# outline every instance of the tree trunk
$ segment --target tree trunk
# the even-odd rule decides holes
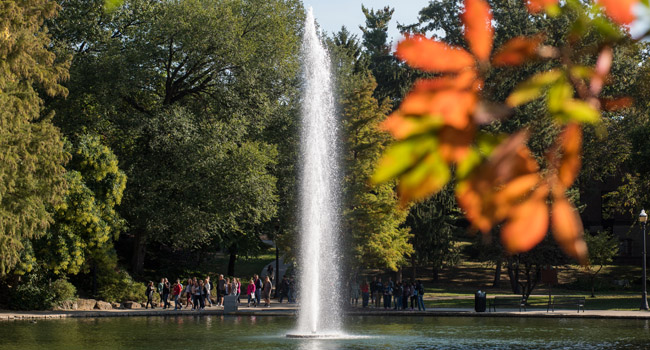
[[[415,281],[417,277],[416,267],[417,268],[416,264],[416,260],[414,254],[411,255],[412,273],[412,280]]]
[[[591,290],[591,297],[595,297],[595,281],[596,275],[600,272],[603,267],[603,265],[599,265],[601,266],[592,274],[590,274]]]
[[[237,252],[235,248],[231,247],[229,250],[230,254],[227,272],[228,277],[229,276],[235,276],[235,262],[237,258]]]
[[[137,230],[133,249],[132,262],[132,270],[135,275],[142,275],[144,268],[144,263],[146,251],[146,244],[147,238],[146,233]]]
[[[396,280],[401,281],[402,281],[403,270],[402,267],[400,267],[397,272],[397,276]]]
[[[438,268],[434,266],[432,272],[433,270],[432,277],[433,281],[435,282],[439,281],[439,270]]]
[[[95,297],[97,296],[97,265],[94,261],[91,269],[92,271],[92,296]]]
[[[530,264],[525,265],[525,273],[526,279],[525,283],[521,282],[519,283],[522,289],[521,296],[528,300],[528,298],[537,285],[541,279],[541,267]]]
[[[512,291],[515,294],[520,295],[521,293],[521,288],[519,284],[519,267],[514,267],[512,263],[512,258],[508,258],[507,269]]]
[[[278,246],[276,241],[275,253],[276,257],[275,276],[275,284],[281,283],[280,282],[280,278],[279,273],[280,275],[279,268],[279,251]]]
[[[500,287],[501,274],[502,264],[502,260],[501,258],[497,260],[494,277],[493,283],[493,287],[496,288]]]

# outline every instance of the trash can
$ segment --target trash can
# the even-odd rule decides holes
[[[228,295],[224,297],[224,307],[223,312],[226,313],[231,313],[237,311],[238,311],[237,295]]]
[[[485,312],[486,308],[486,292],[483,292],[479,290],[475,294],[475,311],[478,312]]]

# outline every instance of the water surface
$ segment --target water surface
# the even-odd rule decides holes
[[[314,340],[288,339],[284,336],[295,328],[295,319],[291,317],[217,316],[179,316],[175,317],[145,317],[77,319],[3,322],[0,327],[1,350],[17,350],[128,349],[220,350],[251,349],[259,350],[276,349],[288,350],[351,349],[409,350],[414,349],[644,349],[650,347],[650,322],[645,320],[552,319],[530,318],[438,317],[347,317],[346,328],[350,337],[342,339]]]

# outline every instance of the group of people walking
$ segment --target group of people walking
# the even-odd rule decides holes
[[[226,297],[233,297],[237,304],[241,303],[242,290],[247,297],[247,305],[255,307],[259,306],[270,307],[273,286],[271,278],[267,276],[261,278],[256,273],[244,288],[239,278],[225,278],[220,274],[216,282],[211,282],[210,277],[203,279],[192,278],[187,280],[184,286],[178,278],[172,285],[165,277],[155,286],[153,280],[148,283],[146,291],[147,300],[146,307],[154,308],[154,292],[160,296],[161,305],[163,309],[171,308],[171,300],[174,300],[174,310],[183,309],[183,305],[194,310],[202,310],[206,307],[223,307]],[[370,283],[366,280],[358,285],[353,283],[351,293],[351,305],[356,307],[361,296],[363,309],[369,307],[400,310],[414,310],[416,306],[418,310],[426,310],[423,299],[424,293],[424,287],[421,281],[401,281],[393,282],[391,278],[383,283],[381,278],[374,277]],[[295,303],[295,295],[294,280],[285,276],[276,288],[276,296],[280,304],[286,298],[288,303]],[[214,301],[211,296],[215,296]]]
[[[156,287],[153,281],[149,281],[145,293],[147,298],[147,302],[145,308],[155,308],[153,303],[154,293],[158,293],[162,309],[172,308],[170,300],[173,299],[174,303],[174,310],[179,310],[183,308],[181,298],[186,298],[186,308],[190,307],[194,310],[200,309],[204,309],[206,305],[212,306],[212,301],[210,297],[212,286],[210,282],[210,278],[201,279],[193,278],[188,280],[184,287],[179,278],[172,285],[167,278],[162,278]]]
[[[149,281],[145,292],[147,300],[145,308],[154,308],[154,294],[158,293],[162,309],[171,308],[171,300],[174,300],[174,310],[179,310],[183,308],[183,301],[185,301],[185,307],[194,310],[202,310],[206,307],[218,306],[223,308],[225,297],[234,296],[237,304],[241,303],[242,284],[239,278],[225,278],[220,274],[216,282],[211,282],[209,276],[204,279],[190,278],[184,286],[179,278],[172,285],[167,278],[162,278],[156,287],[153,281]],[[248,305],[256,307],[264,301],[264,307],[270,307],[271,292],[274,287],[268,275],[262,279],[256,274],[248,281],[248,285],[244,289],[248,298]],[[283,296],[287,296],[288,300],[293,300],[287,292],[289,283],[286,277],[282,281],[278,294],[280,304]],[[212,295],[216,297],[213,302]]]
[[[351,303],[356,306],[358,303],[359,294],[361,295],[362,301],[362,307],[374,306],[375,308],[379,308],[383,306],[384,309],[408,310],[410,301],[410,310],[414,310],[416,306],[418,310],[426,311],[423,300],[424,292],[424,287],[421,281],[397,281],[395,284],[390,277],[384,284],[381,278],[374,277],[370,283],[365,279],[358,287],[354,286]]]

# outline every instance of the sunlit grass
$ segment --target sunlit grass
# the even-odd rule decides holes
[[[586,297],[585,306],[585,310],[638,310],[641,303],[641,298],[640,293],[631,293],[627,292],[621,295],[603,295],[592,298],[587,294],[577,294],[563,293],[558,295],[566,296]],[[471,295],[460,293],[445,293],[437,294],[432,295],[430,294],[425,294],[425,303],[428,308],[474,308],[474,297],[472,293]],[[548,296],[536,295],[530,297],[528,309],[546,309],[548,304]],[[487,294],[488,302],[495,296]],[[514,295],[510,294],[508,295],[498,295],[500,296],[511,297]],[[559,294],[553,294],[554,297]],[[562,308],[567,310],[567,307]]]

